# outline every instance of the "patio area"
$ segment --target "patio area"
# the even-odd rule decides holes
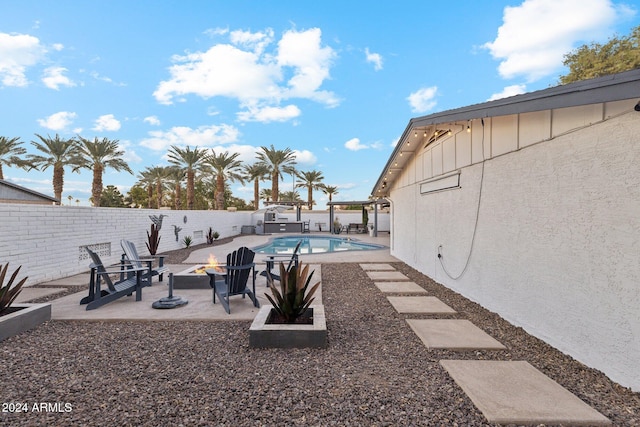
[[[83,292],[52,300],[54,321],[0,343],[0,372],[7,381],[0,394],[4,402],[55,403],[70,404],[72,410],[2,414],[2,422],[11,425],[234,425],[487,425],[510,424],[581,425],[640,425],[640,395],[611,382],[604,374],[585,366],[393,258],[387,250],[300,256],[322,279],[321,298],[327,313],[329,348],[322,350],[251,349],[248,345],[248,328],[257,311],[247,299],[233,298],[230,316],[218,304],[213,305],[210,289],[180,289],[173,292],[189,300],[188,305],[170,310],[152,310],[151,303],[167,294],[167,286],[156,283],[144,289],[141,303],[126,297],[88,313],[78,302]],[[170,266],[175,273],[193,264],[205,263],[211,250],[219,260],[241,245],[256,246],[271,236],[241,236],[226,244],[194,251],[183,264]],[[39,288],[45,291],[88,282],[88,273],[49,283]],[[387,233],[377,238],[361,235],[354,237],[389,245]],[[256,283],[261,304],[266,302],[264,277]],[[446,334],[453,332],[457,347],[453,347]],[[458,346],[467,336],[472,347]],[[480,371],[488,373],[483,379],[474,374]]]

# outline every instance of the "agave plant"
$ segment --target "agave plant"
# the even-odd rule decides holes
[[[265,295],[273,306],[277,314],[281,316],[287,323],[293,323],[304,313],[314,300],[313,295],[319,287],[320,283],[319,281],[308,290],[314,272],[308,273],[309,265],[303,267],[302,263],[287,270],[282,262],[280,264],[280,291],[275,285],[272,279],[269,283],[273,296]]]
[[[151,224],[151,232],[147,231],[148,241],[146,245],[151,255],[155,255],[158,249],[160,240],[159,231],[158,227],[154,224]]]
[[[27,276],[15,284],[14,282],[21,267],[21,266],[17,268],[5,286],[4,283],[9,264],[8,262],[3,268],[0,264],[0,314],[1,314],[8,309],[21,291],[23,286],[27,279]]]

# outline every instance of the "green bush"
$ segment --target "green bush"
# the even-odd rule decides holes
[[[314,300],[313,295],[319,287],[320,282],[318,282],[307,291],[313,275],[314,271],[308,274],[309,265],[303,266],[301,262],[297,267],[293,266],[287,271],[282,262],[280,264],[280,291],[274,284],[272,279],[269,280],[269,285],[273,294],[273,298],[267,294],[265,295],[271,303],[278,314],[284,318],[287,323],[293,323],[304,313]]]
[[[188,235],[183,238],[183,243],[187,249],[188,248],[189,248],[192,243],[193,240],[192,240],[191,236],[188,236]]]
[[[5,286],[4,283],[9,264],[8,262],[3,268],[0,264],[0,314],[9,308],[21,291],[23,286],[27,279],[27,276],[15,284],[14,282],[21,267],[20,265],[11,276],[7,284]]]

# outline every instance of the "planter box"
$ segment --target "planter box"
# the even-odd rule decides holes
[[[312,310],[313,320],[313,325],[297,324],[268,324],[267,321],[273,308],[270,304],[262,307],[256,316],[249,330],[249,345],[253,348],[327,348],[327,333],[325,313],[323,305],[313,305],[307,310]]]
[[[9,314],[0,316],[0,341],[1,341],[33,328],[51,319],[51,303],[43,303],[41,304],[13,304],[9,310],[14,310]]]

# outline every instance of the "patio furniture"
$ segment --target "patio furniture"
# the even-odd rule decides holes
[[[310,233],[310,220],[306,220],[308,221],[303,221],[303,228],[302,233]]]
[[[293,263],[297,268],[298,264],[299,249],[303,240],[299,240],[290,256],[287,254],[274,254],[270,255],[265,261],[265,270],[259,274],[267,278],[267,287],[274,280],[280,281],[280,276],[272,272],[278,259],[288,258],[289,262],[286,271],[289,271]]]
[[[348,234],[353,231],[354,232],[359,234],[367,232],[366,231],[366,229],[363,224],[359,223],[350,223],[348,226],[347,232]]]
[[[124,253],[122,256],[122,261],[123,265],[127,265],[136,269],[141,268],[145,268],[147,272],[143,277],[143,281],[150,286],[152,281],[153,276],[158,275],[159,282],[163,280],[163,273],[169,272],[169,268],[164,265],[164,256],[151,256],[151,258],[141,258],[138,254],[135,245],[131,242],[123,239],[120,243]],[[154,268],[153,264],[156,258],[158,261],[158,266]]]
[[[136,301],[141,301],[141,295],[143,284],[143,278],[146,268],[133,268],[126,270],[128,274],[125,279],[113,282],[109,274],[120,274],[123,270],[121,266],[116,270],[107,270],[98,255],[87,247],[85,247],[92,261],[90,265],[91,271],[89,289],[89,295],[81,299],[80,304],[82,305],[87,304],[86,310],[96,309],[125,295],[130,296],[135,290],[136,296]],[[107,285],[107,289],[101,289],[101,281]]]
[[[205,270],[210,279],[210,285],[213,290],[213,302],[215,305],[217,295],[226,312],[230,315],[229,297],[235,295],[242,295],[243,300],[247,294],[256,308],[260,306],[255,293],[255,282],[256,276],[254,259],[255,253],[246,247],[242,247],[237,250],[227,255],[227,261],[224,273],[214,269],[207,269]],[[252,279],[252,289],[247,288],[247,283],[250,276]]]

